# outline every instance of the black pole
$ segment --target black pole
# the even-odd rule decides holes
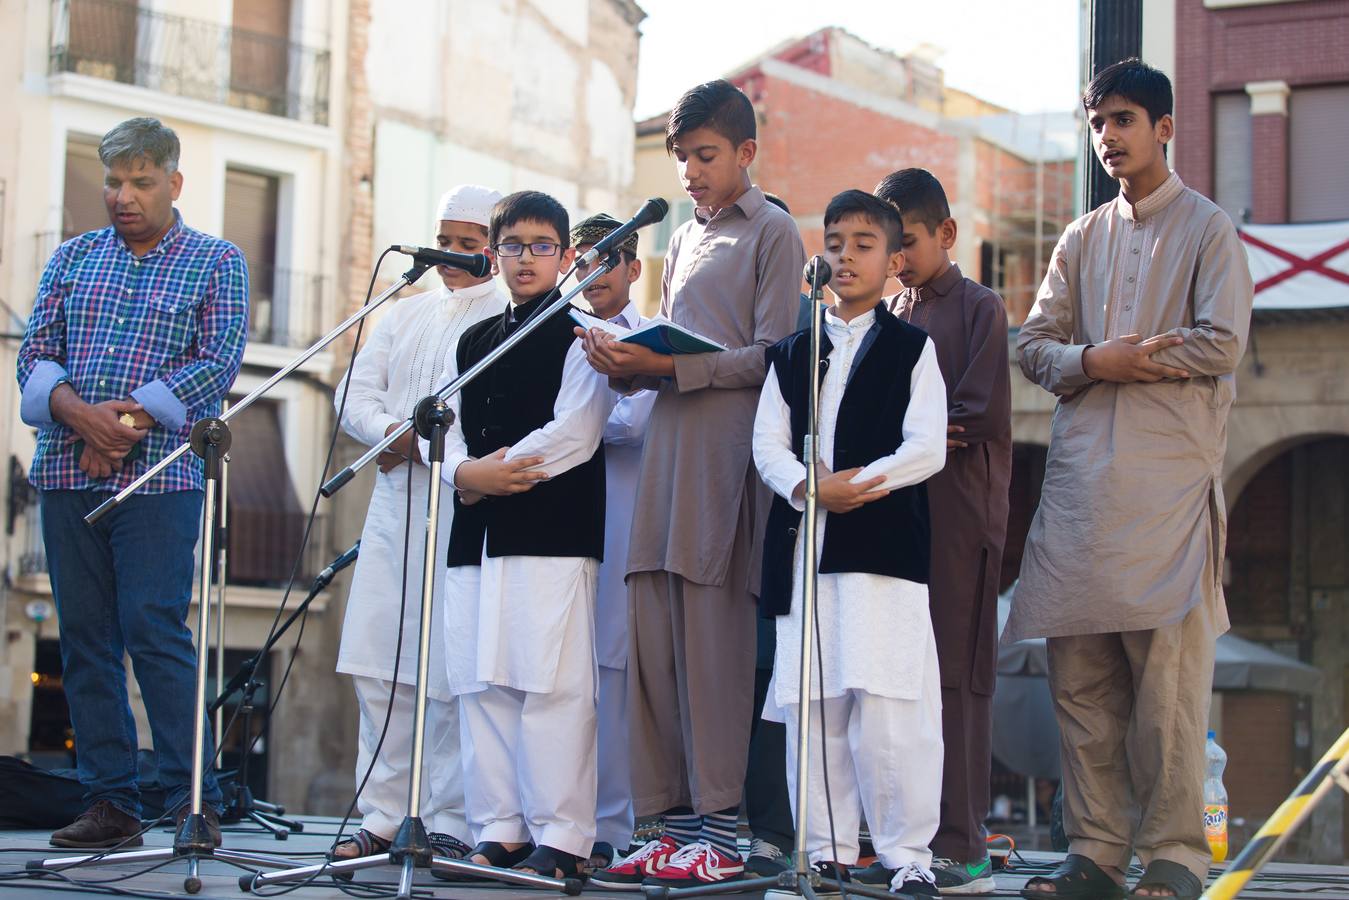
[[[1088,69],[1082,76],[1083,88],[1101,70],[1117,62],[1142,55],[1142,0],[1088,0],[1085,9],[1086,18],[1084,35],[1087,45],[1084,60]],[[1084,211],[1088,212],[1117,196],[1119,189],[1118,182],[1108,176],[1094,154],[1089,130],[1085,138],[1082,170]]]

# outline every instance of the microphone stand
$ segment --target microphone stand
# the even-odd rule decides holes
[[[881,900],[893,900],[910,896],[878,887],[822,877],[810,867],[807,845],[807,826],[811,708],[812,629],[815,618],[818,574],[817,557],[817,530],[819,445],[819,401],[821,370],[820,350],[823,289],[829,278],[827,265],[816,256],[806,270],[811,286],[810,305],[812,310],[809,345],[808,415],[803,445],[803,461],[806,469],[803,526],[800,533],[803,542],[802,583],[802,630],[799,665],[795,837],[792,868],[775,875],[729,881],[689,888],[672,888],[642,885],[646,900],[654,900],[747,892],[775,888],[791,891],[808,900],[817,900],[817,889],[823,887],[830,893],[856,894]]]
[[[400,867],[397,896],[401,900],[411,899],[414,872],[418,868],[537,887],[546,887],[574,896],[580,893],[583,883],[576,877],[557,878],[474,863],[464,859],[447,859],[434,856],[420,810],[430,647],[429,625],[433,618],[438,523],[445,433],[453,419],[445,400],[461,390],[585,289],[590,283],[609,272],[616,263],[618,253],[616,249],[569,292],[541,308],[484,358],[419,402],[412,416],[354,463],[338,473],[319,490],[329,498],[349,482],[360,469],[412,427],[430,442],[428,499],[421,604],[418,621],[419,633],[407,813],[387,851],[354,859],[297,867],[276,873],[241,875],[239,889],[248,892],[273,884],[308,881],[325,874],[348,879],[357,871],[388,864]]]
[[[331,582],[343,566],[331,565],[315,578],[306,596],[256,653],[242,663],[227,685],[219,675],[217,682],[219,692],[208,708],[219,719],[226,701],[237,692],[241,693],[240,710],[244,716],[241,725],[242,758],[232,786],[225,793],[221,821],[249,820],[272,834],[278,840],[286,840],[291,832],[302,832],[305,825],[301,821],[285,818],[285,807],[255,799],[249,785],[248,774],[251,758],[251,720],[255,710],[254,695],[263,684],[254,677],[258,667],[295,621],[305,614],[311,603]]]
[[[196,646],[192,781],[189,813],[175,834],[173,847],[32,860],[25,867],[28,872],[54,872],[78,866],[98,866],[185,859],[188,867],[183,889],[192,894],[201,890],[200,861],[214,859],[245,868],[256,866],[278,868],[294,865],[293,860],[216,848],[209,835],[202,804],[202,790],[205,771],[207,706],[206,698],[212,565],[215,554],[215,519],[222,461],[233,440],[227,422],[242,412],[284,378],[393,295],[419,279],[432,264],[414,258],[414,264],[395,283],[292,360],[220,416],[200,419],[195,423],[189,439],[84,518],[92,526],[190,449],[204,461],[204,492],[200,536],[202,566],[199,577]]]

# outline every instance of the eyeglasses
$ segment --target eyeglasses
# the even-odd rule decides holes
[[[500,257],[518,257],[522,255],[527,247],[532,257],[550,257],[555,255],[560,248],[560,244],[552,242],[537,242],[528,244],[512,242],[496,244],[493,248]]]

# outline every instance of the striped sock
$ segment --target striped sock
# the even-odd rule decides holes
[[[702,817],[695,814],[690,807],[677,807],[663,813],[664,827],[664,834],[673,839],[681,848],[698,840]]]
[[[739,813],[738,807],[731,807],[724,810],[702,816],[701,838],[732,858],[738,858],[737,834]]]

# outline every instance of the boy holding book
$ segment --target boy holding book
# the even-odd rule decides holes
[[[590,362],[623,393],[641,387],[657,391],[642,460],[627,568],[630,643],[629,674],[634,800],[636,815],[664,814],[665,835],[593,877],[603,887],[637,889],[648,876],[667,886],[695,886],[740,877],[745,867],[736,847],[736,828],[745,772],[754,690],[756,598],[767,492],[755,473],[751,456],[751,421],[765,372],[764,349],[790,332],[796,315],[804,250],[794,221],[752,185],[747,171],[757,152],[755,113],[747,97],[727,81],[711,81],[689,90],[676,104],[667,123],[667,149],[673,157],[696,214],[672,238],[663,273],[661,314],[729,348],[724,351],[666,355],[623,344],[594,329],[584,337]]]

